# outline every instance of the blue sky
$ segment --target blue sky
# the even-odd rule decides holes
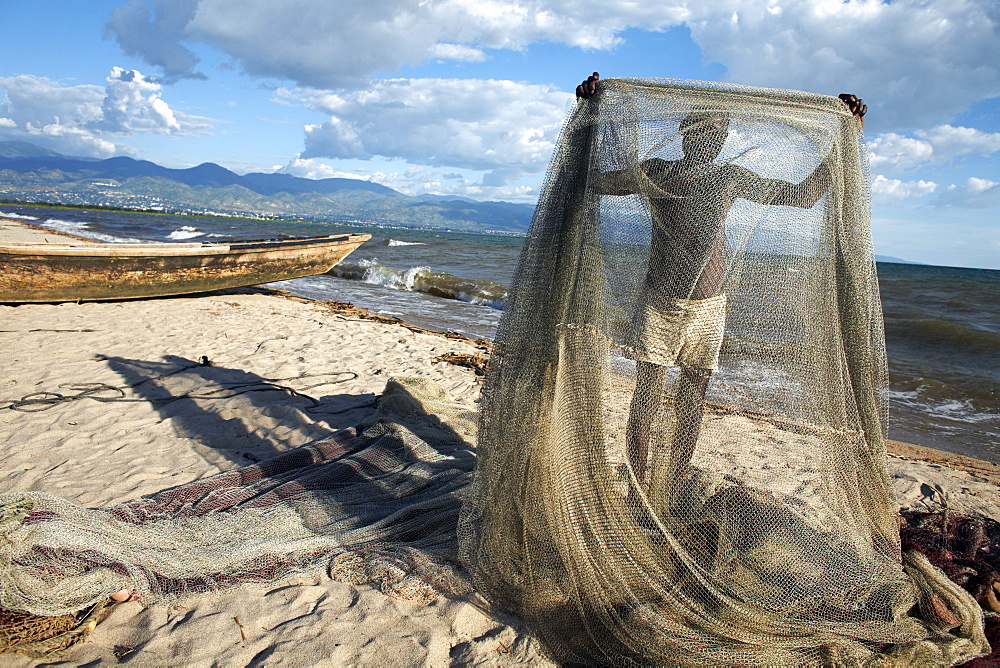
[[[21,139],[68,154],[102,157],[124,154],[179,168],[213,161],[237,172],[280,171],[312,178],[335,176],[371,179],[412,195],[427,192],[533,203],[576,84],[594,69],[604,76],[645,76],[724,81],[825,93],[856,92],[871,105],[866,129],[873,175],[873,234],[877,253],[932,264],[1000,269],[1000,1],[977,0],[545,0],[0,0],[0,139]]]

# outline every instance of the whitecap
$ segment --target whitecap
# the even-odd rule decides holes
[[[19,214],[11,212],[6,212],[0,211],[0,217],[12,219],[31,220],[38,220],[38,218],[34,216]]]
[[[72,221],[55,218],[49,218],[40,225],[54,231],[75,235],[98,241],[110,243],[136,243],[140,240],[132,238],[124,238],[94,231],[90,229],[88,223],[81,221]]]
[[[204,235],[205,233],[197,228],[190,226],[183,226],[168,234],[166,238],[173,240],[184,240],[193,238]]]

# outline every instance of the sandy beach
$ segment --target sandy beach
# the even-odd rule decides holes
[[[371,415],[389,377],[428,377],[445,389],[453,401],[475,411],[481,378],[474,369],[441,360],[483,356],[484,348],[475,342],[389,322],[264,289],[248,288],[196,296],[101,303],[0,305],[0,344],[3,348],[0,381],[0,487],[6,492],[41,491],[92,509],[122,503],[263,460],[358,424]],[[537,642],[515,620],[492,612],[478,596],[440,597],[429,603],[389,597],[373,586],[342,583],[323,575],[297,577],[271,586],[247,585],[166,605],[117,604],[86,641],[52,665],[96,665],[129,661],[141,666],[348,665],[548,664]],[[890,441],[889,473],[901,508],[947,508],[1000,521],[1000,467],[980,460]],[[0,221],[0,240],[57,241],[57,235],[11,221]],[[143,380],[168,374],[164,386],[179,400],[160,404],[143,395]],[[30,658],[0,654],[0,666],[36,665]]]

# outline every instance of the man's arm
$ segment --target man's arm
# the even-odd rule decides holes
[[[650,195],[654,193],[663,196],[656,184],[649,179],[651,175],[664,173],[670,163],[660,158],[650,158],[629,169],[597,173],[594,178],[594,188],[597,194],[604,195],[620,196],[644,193]]]
[[[810,175],[797,184],[782,180],[762,177],[742,167],[735,167],[737,188],[733,194],[735,198],[742,198],[758,203],[768,205],[791,206],[801,208],[812,208],[830,187],[831,177],[827,162],[825,158]]]
[[[735,195],[761,204],[790,206],[802,208],[811,208],[829,188],[832,181],[827,158],[822,161],[811,174],[797,185],[786,181],[760,177],[752,172],[740,168],[737,181],[740,185]],[[862,99],[853,94],[845,94],[838,95],[854,116],[864,125],[864,118],[868,108]]]
[[[597,194],[604,195],[621,196],[635,194],[639,193],[639,183],[633,170],[619,170],[621,171],[600,172],[595,175],[594,180],[594,189]]]

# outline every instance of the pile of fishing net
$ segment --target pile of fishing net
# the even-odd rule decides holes
[[[858,120],[838,98],[787,91],[655,80],[609,79],[571,113],[552,162],[498,332],[482,397],[476,472],[460,523],[461,556],[486,598],[525,619],[559,661],[572,664],[821,665],[847,663],[952,664],[989,651],[976,601],[915,552],[901,553],[899,526],[885,467],[886,355],[869,225],[868,168]]]
[[[299,572],[326,571],[336,580],[375,584],[393,596],[421,600],[468,592],[469,584],[453,567],[457,518],[474,463],[475,416],[450,401],[444,389],[424,378],[390,380],[374,415],[360,427],[346,429],[316,443],[291,450],[272,459],[164,491],[154,496],[102,509],[86,509],[52,495],[34,492],[0,494],[0,607],[47,616],[71,615],[99,604],[124,587],[135,593],[141,602],[149,604],[252,582],[274,582]]]

